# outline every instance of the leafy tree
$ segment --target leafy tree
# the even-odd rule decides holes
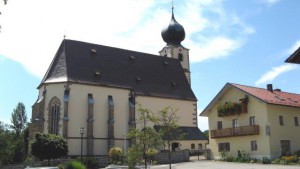
[[[27,117],[26,113],[25,106],[22,102],[18,103],[15,109],[13,110],[11,119],[11,123],[12,123],[11,127],[15,132],[17,137],[19,137],[21,133],[22,133],[25,128],[27,124]]]
[[[9,130],[9,126],[6,124],[2,122],[0,122],[0,160],[1,164],[5,165],[13,163],[14,149],[14,143],[13,143],[15,139],[14,138],[14,134]]]
[[[208,140],[209,136],[209,130],[205,130],[203,133],[206,137]]]
[[[49,161],[52,159],[56,159],[67,155],[68,151],[68,147],[67,142],[64,138],[58,135],[50,134],[48,134],[36,133],[33,140],[31,144],[31,149],[32,155],[33,155],[41,159],[42,160],[46,159]]]
[[[131,140],[132,139],[135,144],[131,148],[128,155],[130,160],[134,158],[130,158],[132,154],[135,158],[138,154],[141,154],[144,159],[144,167],[147,168],[147,162],[149,158],[149,153],[147,153],[149,149],[154,149],[159,147],[162,143],[161,139],[159,135],[154,129],[151,125],[152,124],[153,125],[155,121],[155,117],[153,113],[148,109],[145,109],[140,106],[142,105],[138,105],[138,117],[136,120],[136,128],[131,128],[128,136]]]
[[[11,117],[11,125],[5,124],[1,122],[0,123],[0,160],[2,164],[9,164],[20,163],[24,161],[26,157],[28,150],[27,152],[28,144],[28,135],[27,118],[24,104],[22,103],[18,103],[16,107],[13,111]]]
[[[184,136],[180,135],[179,127],[177,123],[179,118],[176,113],[178,110],[179,109],[175,109],[170,106],[168,106],[159,111],[157,116],[155,122],[158,127],[159,132],[165,141],[167,145],[168,149],[169,169],[171,169],[171,145],[172,141],[181,139]]]

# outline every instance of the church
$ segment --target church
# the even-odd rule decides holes
[[[91,156],[106,155],[111,147],[120,147],[128,150],[128,140],[126,136],[130,127],[135,127],[135,119],[137,111],[137,104],[156,113],[163,108],[169,106],[178,109],[177,116],[179,117],[178,124],[182,130],[187,132],[184,140],[180,140],[172,144],[172,149],[199,149],[205,146],[207,139],[197,127],[197,99],[191,88],[191,82],[189,56],[189,50],[181,45],[185,37],[184,27],[176,21],[172,10],[171,19],[167,27],[163,29],[161,35],[167,45],[159,51],[159,55],[150,54],[95,44],[73,40],[64,39],[57,51],[52,62],[38,87],[39,93],[38,97],[32,108],[32,122],[30,126],[30,138],[37,132],[51,133],[63,136],[67,140],[69,147],[69,156],[76,156],[82,154]]]

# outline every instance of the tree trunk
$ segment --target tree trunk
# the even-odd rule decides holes
[[[169,163],[169,169],[171,169],[171,151],[170,147],[171,149],[170,141],[168,141],[168,149]]]

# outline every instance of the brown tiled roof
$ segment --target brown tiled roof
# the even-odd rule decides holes
[[[275,104],[289,106],[300,107],[300,94],[289,93],[274,89],[273,92],[266,90],[268,89],[253,87],[237,84],[230,83],[230,84],[243,91],[265,102],[271,104]]]
[[[50,66],[41,83],[47,83],[66,82],[81,83],[104,86],[129,89],[133,89],[136,94],[140,95],[171,98],[189,100],[197,100],[184,73],[184,71],[179,60],[155,55],[138,52],[105,46],[72,40],[64,40],[61,44]]]

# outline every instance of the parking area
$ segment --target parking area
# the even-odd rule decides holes
[[[240,163],[236,163],[226,162],[216,161],[204,160],[196,161],[198,160],[194,160],[190,162],[189,162],[174,164],[172,164],[172,169],[202,169],[200,168],[205,169],[300,169],[300,166],[281,165],[277,165],[269,164],[270,165],[262,164],[258,164]],[[149,167],[152,169],[169,169],[169,166],[167,165],[159,165],[161,166],[157,166]]]

